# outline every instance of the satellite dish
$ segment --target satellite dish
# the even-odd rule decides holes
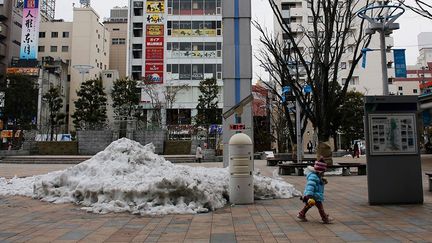
[[[80,0],[80,4],[85,7],[89,7],[90,5],[90,0]]]

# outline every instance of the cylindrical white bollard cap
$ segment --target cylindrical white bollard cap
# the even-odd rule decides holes
[[[243,144],[241,145],[248,144],[252,144],[252,140],[251,139],[247,134],[243,133],[237,133],[230,138],[229,143],[231,145],[232,145],[239,144],[237,145]]]

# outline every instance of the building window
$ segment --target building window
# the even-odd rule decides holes
[[[63,32],[62,34],[63,38],[69,38],[69,32]]]
[[[346,69],[347,67],[346,62],[341,62],[341,69]]]
[[[413,89],[413,93],[416,94],[418,93],[418,90],[417,89]]]
[[[118,28],[113,28],[113,31],[120,31],[120,29]]]
[[[113,38],[112,41],[112,45],[122,45],[126,44],[126,39],[124,38]]]
[[[352,77],[350,81],[350,85],[359,85],[359,77],[357,76],[352,76]],[[342,82],[344,83],[346,82],[346,78],[345,81]]]
[[[51,38],[58,38],[58,32],[51,32]]]
[[[403,87],[402,86],[398,86],[398,90],[401,91],[403,90]]]
[[[313,16],[308,16],[308,23],[313,23],[314,19]]]
[[[107,73],[106,76],[108,78],[112,78],[112,74],[111,73]]]
[[[62,46],[62,52],[69,52],[69,47],[67,46]]]
[[[38,46],[38,52],[45,52],[45,46]]]
[[[57,46],[51,46],[50,48],[50,52],[57,52]]]
[[[134,0],[133,5],[134,16],[143,16],[143,1],[135,1]]]
[[[46,32],[39,32],[39,38],[45,38],[46,36]]]
[[[143,23],[133,23],[133,37],[142,37],[143,35]]]
[[[179,79],[182,80],[191,80],[191,65],[189,64],[180,64],[179,67]]]
[[[142,44],[133,44],[132,47],[133,58],[136,59],[141,59],[142,57]]]

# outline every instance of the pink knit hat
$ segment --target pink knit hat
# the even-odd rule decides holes
[[[321,161],[315,161],[314,168],[316,172],[325,172],[327,167],[327,164],[325,162],[320,160]]]

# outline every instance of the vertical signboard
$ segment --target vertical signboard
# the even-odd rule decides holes
[[[405,53],[405,49],[394,49],[394,54],[395,72],[395,77],[406,78],[407,76],[407,71]]]
[[[39,0],[24,0],[24,5],[22,23],[22,31],[20,55],[20,59],[37,59],[37,54],[39,31]]]
[[[146,0],[146,6],[147,20],[145,30],[146,35],[145,38],[145,77],[147,82],[158,83],[163,83],[164,69],[164,17],[163,17],[165,6],[165,0]]]

